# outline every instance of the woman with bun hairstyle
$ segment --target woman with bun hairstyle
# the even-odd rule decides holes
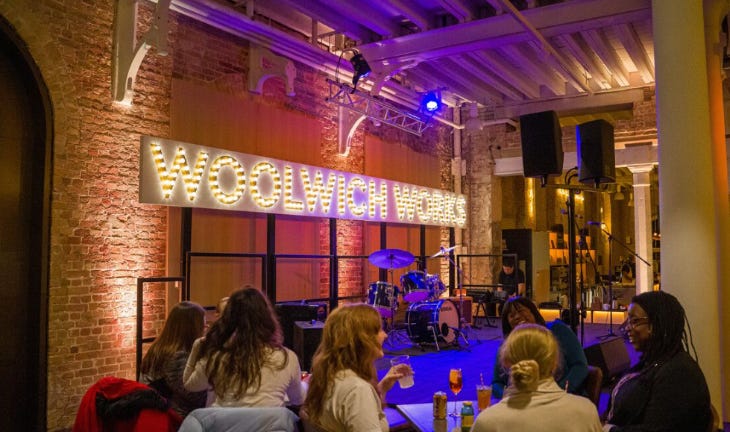
[[[602,428],[596,407],[589,399],[568,393],[557,385],[553,375],[559,359],[558,343],[550,330],[538,324],[521,324],[512,330],[500,349],[498,358],[501,365],[510,373],[510,384],[500,402],[481,412],[477,418],[471,432],[539,431],[544,432],[600,432]]]

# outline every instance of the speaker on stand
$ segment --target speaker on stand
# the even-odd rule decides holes
[[[583,183],[589,183],[597,186],[601,183],[615,183],[614,127],[605,120],[600,119],[594,121],[583,123],[577,126],[577,159],[579,171],[579,181]]]
[[[578,174],[580,182],[592,184],[596,187],[602,183],[615,183],[615,170],[614,127],[605,120],[600,119],[580,124],[576,127]],[[609,312],[609,333],[601,338],[608,338],[616,336],[613,331],[613,276],[609,278],[609,302],[612,306]],[[602,231],[609,234],[608,241],[609,259],[608,268],[611,275],[613,266],[611,253],[613,237],[603,228]],[[604,378],[609,376],[604,369]]]
[[[520,116],[520,129],[524,177],[539,177],[543,186],[547,183],[548,175],[561,175],[563,170],[563,163],[562,134],[557,114],[554,110],[535,113]]]

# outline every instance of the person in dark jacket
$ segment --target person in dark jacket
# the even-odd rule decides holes
[[[633,297],[628,309],[628,318],[623,326],[633,347],[641,353],[640,360],[617,382],[612,391],[604,428],[605,432],[659,431],[669,432],[706,432],[712,429],[713,418],[709,392],[705,378],[697,362],[690,331],[688,336],[685,326],[689,327],[684,309],[675,297],[662,291],[651,291]],[[688,353],[691,346],[694,358]]]

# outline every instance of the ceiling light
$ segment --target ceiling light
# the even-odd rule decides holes
[[[421,101],[421,110],[428,113],[434,113],[440,110],[442,106],[441,95],[440,90],[427,92],[424,96]]]

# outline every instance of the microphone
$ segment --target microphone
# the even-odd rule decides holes
[[[602,227],[603,225],[603,223],[602,222],[592,221],[587,221],[586,224],[589,225],[597,226]]]

